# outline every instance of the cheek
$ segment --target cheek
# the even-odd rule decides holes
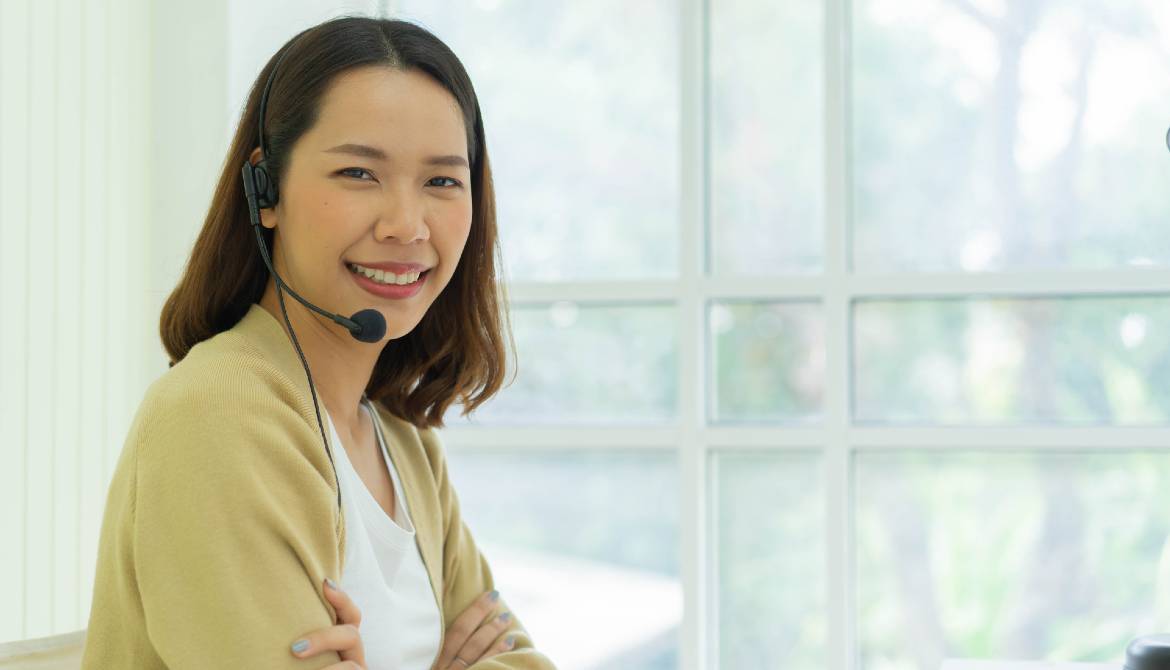
[[[460,214],[456,228],[458,232],[459,247],[462,249],[468,239],[472,223],[473,211],[470,201],[468,201],[464,210]]]
[[[468,240],[471,226],[472,210],[471,204],[468,200],[464,206],[452,207],[450,211],[444,213],[441,225],[434,230],[434,242],[439,252],[445,256],[446,260],[453,261],[457,260]]]
[[[310,188],[299,192],[294,205],[314,254],[325,256],[340,257],[351,234],[350,228],[357,222],[365,220],[359,208],[345,198],[321,188],[314,189]]]
[[[464,225],[457,231],[453,231],[449,247],[446,253],[451,262],[452,269],[458,265],[463,255],[467,253],[467,242],[469,238],[470,226]]]
[[[444,225],[436,227],[432,234],[432,242],[439,256],[443,269],[441,277],[441,286],[447,285],[455,273],[462,256],[465,252],[471,226],[470,217],[470,206],[467,213],[453,216],[445,220]]]

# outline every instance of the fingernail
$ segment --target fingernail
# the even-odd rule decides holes
[[[511,619],[511,615],[508,611],[499,616],[499,621],[502,623],[507,623]]]
[[[292,645],[292,649],[293,653],[299,654],[303,652],[308,648],[309,644],[308,640],[303,639],[298,641]]]
[[[325,582],[332,590],[336,591],[340,591],[340,590],[336,583],[330,578],[325,578]]]
[[[513,647],[515,643],[515,637],[510,635],[506,638],[505,643],[506,645],[509,649]]]
[[[499,595],[499,594],[498,590],[492,590],[490,593],[490,599],[493,603],[494,602],[498,601]]]

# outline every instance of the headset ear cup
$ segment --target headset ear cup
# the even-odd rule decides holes
[[[277,186],[276,181],[272,179],[265,160],[259,160],[254,167],[254,173],[258,207],[263,208],[269,208],[273,207],[277,204],[278,198]]]

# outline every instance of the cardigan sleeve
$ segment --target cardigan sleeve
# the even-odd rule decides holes
[[[495,588],[492,572],[486,559],[479,550],[468,527],[461,517],[458,497],[449,480],[442,445],[434,429],[429,427],[418,431],[433,469],[443,516],[443,593],[444,629],[448,629],[456,617],[470,606],[474,600],[485,592]],[[492,644],[510,635],[516,636],[514,648],[474,664],[466,670],[557,670],[549,658],[535,649],[530,635],[522,625],[516,613],[509,608],[512,614],[511,624]]]
[[[302,635],[335,624],[336,616],[321,587],[325,576],[338,580],[341,572],[333,472],[316,424],[309,426],[279,384],[266,377],[237,373],[198,389],[170,389],[147,408],[134,446],[136,459],[132,552],[135,577],[150,643],[167,668],[174,670],[247,667],[285,669],[323,668],[341,660],[335,650],[304,659],[293,656],[289,646]]]

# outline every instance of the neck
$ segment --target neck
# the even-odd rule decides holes
[[[289,321],[309,367],[318,398],[340,430],[357,428],[362,420],[359,405],[383,346],[358,341],[342,326],[306,307],[286,292],[282,291]],[[259,304],[275,318],[288,335],[288,330],[275,289],[275,280],[270,276],[268,284]],[[330,312],[328,305],[317,305]],[[287,282],[286,274],[280,276]]]

